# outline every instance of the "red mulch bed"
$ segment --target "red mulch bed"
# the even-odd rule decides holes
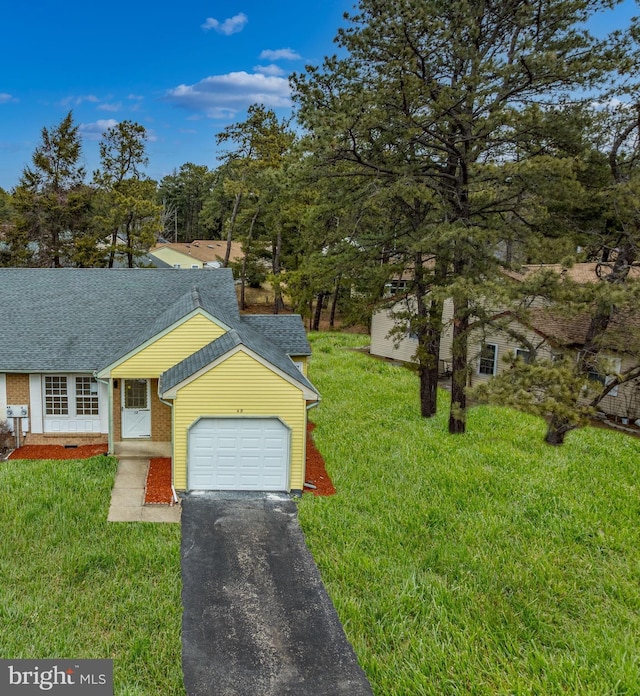
[[[105,444],[99,444],[95,445],[82,445],[77,447],[67,448],[61,445],[26,445],[15,450],[9,455],[9,459],[54,459],[58,460],[73,459],[82,459],[107,454],[109,447]]]
[[[152,458],[150,461],[147,475],[145,491],[145,504],[173,504],[173,497],[171,487],[171,458]]]
[[[172,504],[171,477],[171,458],[152,458],[150,462],[147,478],[145,494],[145,504]],[[314,485],[316,489],[309,489],[305,488],[305,492],[309,492],[319,496],[333,495],[336,491],[325,469],[324,459],[316,447],[311,434],[315,424],[309,423],[307,431],[307,448],[306,481]]]
[[[315,423],[308,423],[307,428],[306,476],[306,481],[314,485],[315,489],[305,489],[305,492],[311,492],[315,495],[324,496],[335,494],[336,490],[329,476],[326,471],[324,459],[316,447],[312,435],[312,431],[315,427]]]
[[[17,449],[10,455],[8,459],[81,459],[106,454],[108,449],[105,443],[95,445],[83,445],[72,448],[66,448],[61,445],[26,445]],[[173,500],[171,488],[171,458],[151,458],[147,476],[145,495],[145,504],[171,504]],[[336,491],[326,470],[324,460],[314,443],[312,433],[315,424],[309,422],[307,430],[306,481],[316,487],[312,489],[304,488],[305,492],[309,492],[319,496],[333,495]]]

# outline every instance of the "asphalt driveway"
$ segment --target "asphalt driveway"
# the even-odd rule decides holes
[[[188,696],[282,696],[288,694],[299,696],[372,696],[371,688],[358,663],[323,585],[298,523],[295,502],[277,496],[222,498],[215,494],[186,496],[182,504],[182,530],[183,672]]]

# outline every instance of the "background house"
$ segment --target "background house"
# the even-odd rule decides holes
[[[220,240],[195,240],[188,243],[163,243],[155,245],[149,252],[150,257],[161,262],[169,267],[193,269],[214,268],[220,267],[226,252],[227,242]],[[233,263],[241,260],[243,255],[240,242],[232,242],[229,260]]]
[[[468,344],[468,358],[471,370],[467,380],[470,387],[509,369],[503,358],[508,354],[515,354],[526,360],[530,358],[530,346],[535,346],[537,359],[553,359],[566,352],[577,357],[584,345],[589,322],[588,316],[571,316],[557,311],[545,300],[539,298],[532,301],[532,308],[526,320],[517,318],[507,307],[495,307],[495,323],[470,333]],[[390,307],[381,309],[373,314],[371,324],[371,354],[403,362],[414,362],[418,338],[408,333],[392,333],[399,325],[393,313],[405,311],[414,301],[410,295]],[[640,418],[640,380],[634,380],[612,390],[597,407],[608,416],[633,420]],[[623,371],[633,365],[633,358],[619,349],[624,343],[619,336],[633,326],[640,330],[640,310],[636,316],[613,321],[605,338],[602,355],[615,369]],[[557,265],[531,265],[523,267],[521,273],[507,272],[508,276],[516,282],[537,271],[545,269],[565,274],[573,281],[579,283],[597,282],[607,270],[597,263],[580,263],[568,268]],[[439,359],[439,371],[444,377],[450,369],[451,359],[453,303],[447,298],[443,310],[443,328]],[[593,378],[603,382],[606,376],[593,373]],[[640,277],[640,269],[632,269],[632,277]]]

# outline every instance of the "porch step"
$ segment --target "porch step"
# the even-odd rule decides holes
[[[127,456],[136,457],[172,457],[172,447],[171,442],[156,442],[145,440],[128,440],[114,443],[114,454],[119,457]]]

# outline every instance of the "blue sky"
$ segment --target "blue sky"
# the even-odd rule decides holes
[[[261,101],[282,115],[290,113],[290,97],[287,76],[335,52],[334,38],[345,11],[351,10],[354,0],[321,0],[305,3],[295,0],[280,0],[275,3],[253,0],[184,1],[173,7],[141,0],[115,0],[103,4],[77,0],[28,2],[18,0],[3,8],[0,39],[0,186],[8,190],[15,186],[39,141],[42,127],[55,127],[71,108],[82,135],[84,163],[90,175],[98,164],[98,143],[103,130],[126,118],[142,124],[148,131],[149,176],[158,180],[187,162],[217,167],[215,135],[227,125],[244,119],[248,105]],[[615,25],[623,27],[638,9],[632,0],[627,0],[611,15],[594,26],[598,34]]]

